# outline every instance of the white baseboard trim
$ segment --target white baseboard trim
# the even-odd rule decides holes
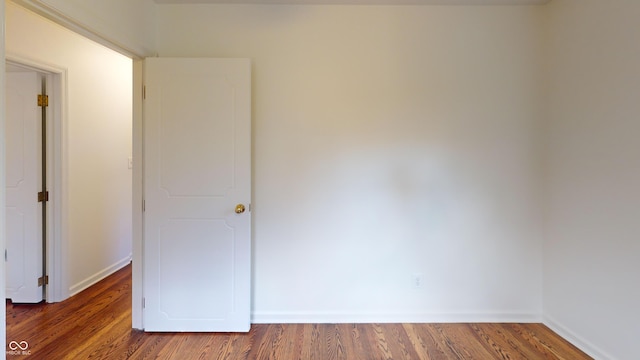
[[[321,312],[253,312],[251,322],[257,324],[282,323],[483,323],[487,322],[510,323],[539,323],[542,321],[540,314],[534,313],[375,313]]]
[[[69,297],[73,296],[95,284],[110,275],[124,267],[128,265],[132,260],[132,254],[129,254],[128,256],[121,260],[94,274],[80,282],[74,285],[69,288]]]
[[[592,343],[577,335],[559,322],[549,316],[545,315],[543,317],[543,324],[545,325],[569,342],[596,360],[600,359],[605,360],[616,360],[616,359],[603,351]]]

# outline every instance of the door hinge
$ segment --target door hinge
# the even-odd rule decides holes
[[[142,90],[143,100],[146,100],[146,86],[143,86],[143,92]]]
[[[38,278],[38,287],[49,284],[49,280],[48,276],[45,276]]]
[[[48,107],[49,102],[48,97],[48,95],[38,95],[38,106],[43,107]]]
[[[46,192],[39,192],[38,195],[38,202],[45,202],[49,201],[49,196],[48,191],[44,191]]]
[[[143,309],[146,308],[146,298],[143,297],[142,300],[142,307]]]
[[[142,205],[142,211],[145,212],[146,210],[146,202],[147,201],[143,200]]]

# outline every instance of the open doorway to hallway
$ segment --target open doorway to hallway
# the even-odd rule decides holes
[[[49,189],[50,206],[60,206],[51,210],[49,220],[54,224],[46,231],[52,231],[49,242],[59,240],[58,246],[49,246],[47,254],[50,284],[59,284],[49,290],[47,301],[60,301],[78,293],[130,263],[132,255],[132,162],[132,59],[78,35],[9,1],[6,5],[6,57],[11,61],[48,71],[59,78],[61,85],[59,113],[58,133],[54,130],[52,136],[58,136],[51,144],[53,161],[48,167],[53,173]]]

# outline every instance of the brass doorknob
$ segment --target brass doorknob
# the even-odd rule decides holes
[[[235,208],[235,212],[236,214],[240,214],[245,212],[245,206],[242,204],[237,204]]]

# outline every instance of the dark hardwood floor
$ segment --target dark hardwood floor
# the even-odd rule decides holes
[[[19,305],[7,301],[7,344],[14,342],[7,350],[7,359],[170,359],[349,359],[557,359],[575,360],[591,358],[541,324],[267,324],[255,324],[249,333],[171,333],[146,333],[131,329],[131,266],[127,266],[89,289],[61,303],[53,304]]]

